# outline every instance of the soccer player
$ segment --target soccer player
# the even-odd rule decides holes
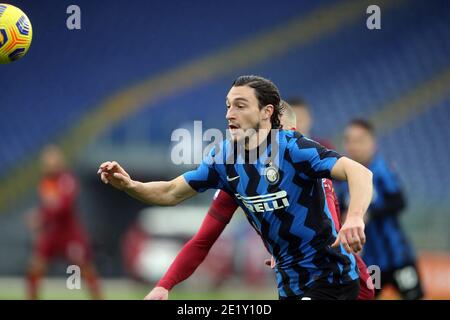
[[[355,119],[350,122],[346,129],[344,139],[344,146],[349,157],[369,168],[373,172],[374,186],[374,196],[368,210],[366,230],[367,241],[363,251],[363,257],[367,264],[381,267],[381,289],[376,287],[376,295],[379,295],[385,284],[392,284],[398,291],[403,299],[419,299],[424,296],[413,249],[400,225],[399,216],[406,204],[405,197],[398,177],[395,171],[377,151],[375,131],[371,123],[362,119]],[[341,192],[339,192],[341,206],[344,211],[348,202],[348,190],[346,186],[342,186]]]
[[[207,189],[221,189],[235,199],[246,215],[248,220],[262,238],[277,264],[276,273],[280,299],[356,299],[359,291],[359,278],[353,253],[360,252],[365,241],[363,216],[370,202],[372,194],[372,172],[349,158],[343,157],[294,131],[277,130],[273,139],[271,129],[280,129],[281,98],[277,87],[269,80],[256,76],[241,76],[235,80],[226,98],[228,127],[232,138],[215,146],[195,171],[190,171],[170,181],[163,181],[143,183],[132,179],[126,171],[115,161],[102,162],[98,171],[102,181],[128,193],[132,197],[153,205],[175,205]],[[326,203],[321,177],[348,180],[351,196],[348,217],[338,234]],[[254,161],[249,160],[251,153],[259,149],[260,156]],[[246,147],[235,147],[241,143]],[[265,161],[272,158],[278,161]]]
[[[166,273],[151,292],[147,295],[145,299],[152,300],[164,300],[168,299],[169,291],[177,284],[185,280],[193,273],[206,257],[209,251],[232,217],[238,205],[234,199],[225,192],[219,190],[214,197],[207,215],[203,221],[200,229],[191,240],[187,242],[175,259]],[[360,277],[360,289],[357,300],[368,300],[373,299],[374,293],[373,286],[368,286],[371,280],[365,264],[359,256],[355,255],[358,266]],[[334,193],[332,181],[328,179],[322,179],[328,206],[337,230],[341,227],[339,207],[337,200],[336,194]],[[297,122],[295,110],[286,102],[282,101],[284,108],[281,118],[281,122],[283,129],[294,130]],[[265,262],[274,269],[276,265],[274,259],[272,258]]]
[[[39,283],[46,271],[48,264],[58,257],[64,257],[71,263],[80,266],[82,276],[86,281],[93,299],[100,299],[101,295],[96,271],[92,263],[92,253],[86,233],[79,220],[76,207],[79,186],[75,177],[65,166],[64,156],[59,148],[54,145],[49,145],[42,151],[41,160],[43,174],[38,187],[39,205],[27,219],[29,226],[36,234],[33,253],[27,276],[27,295],[29,299],[37,299]]]

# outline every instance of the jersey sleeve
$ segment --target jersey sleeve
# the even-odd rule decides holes
[[[223,184],[218,173],[216,169],[215,158],[215,152],[216,148],[212,148],[209,154],[201,163],[195,170],[189,171],[183,174],[183,176],[186,181],[192,188],[198,192],[203,192],[209,189],[219,189],[223,188]]]
[[[342,156],[334,151],[324,147],[315,141],[314,141],[303,136],[298,138],[296,144],[289,149],[292,162],[299,175],[303,178],[315,179],[320,178],[331,178],[331,171],[337,161]]]
[[[233,197],[226,192],[222,190],[217,190],[216,194],[215,194],[208,213],[210,215],[216,219],[226,224],[228,224],[231,218],[238,207],[238,205]]]

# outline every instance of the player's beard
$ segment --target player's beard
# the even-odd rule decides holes
[[[245,130],[244,135],[244,145],[246,149],[249,149],[250,138],[255,135],[256,135],[257,140],[259,136],[260,125],[259,121],[253,128],[247,129]],[[245,133],[249,132],[250,129],[252,133],[253,132],[250,136]],[[259,141],[257,141],[257,146],[259,143]]]

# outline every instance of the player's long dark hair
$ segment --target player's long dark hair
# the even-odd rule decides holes
[[[248,86],[254,89],[259,103],[259,108],[261,109],[265,106],[270,104],[274,106],[274,110],[271,119],[272,129],[279,129],[282,127],[280,121],[281,114],[284,107],[281,103],[281,99],[279,91],[275,84],[271,81],[265,78],[259,76],[251,75],[245,75],[239,77],[233,82],[232,86]]]

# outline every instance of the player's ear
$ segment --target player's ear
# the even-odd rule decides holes
[[[263,120],[265,120],[270,119],[274,111],[274,106],[272,104],[268,104],[262,109],[263,113]]]

